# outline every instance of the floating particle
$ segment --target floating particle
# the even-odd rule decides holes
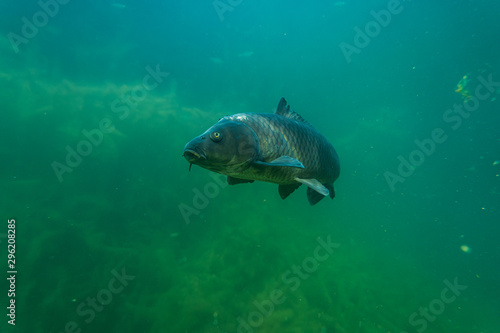
[[[456,92],[462,95],[462,97],[466,100],[470,99],[470,91],[468,90],[468,86],[469,80],[467,76],[468,75],[464,75],[460,81],[458,82],[457,87],[455,91]]]
[[[461,245],[460,248],[463,252],[468,253],[472,252],[471,251],[470,247],[466,245]]]

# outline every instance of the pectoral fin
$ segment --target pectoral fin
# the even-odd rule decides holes
[[[287,156],[282,156],[270,162],[256,161],[253,163],[257,164],[269,166],[293,167],[300,168],[305,168],[303,164],[301,162],[294,158]]]

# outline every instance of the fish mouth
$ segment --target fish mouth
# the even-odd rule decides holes
[[[186,148],[184,151],[183,155],[186,160],[191,163],[192,163],[195,161],[202,159],[206,160],[207,158],[203,151],[196,149]]]

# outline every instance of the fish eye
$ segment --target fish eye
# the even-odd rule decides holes
[[[210,134],[210,138],[215,142],[219,142],[222,138],[222,136],[220,132],[215,131]]]

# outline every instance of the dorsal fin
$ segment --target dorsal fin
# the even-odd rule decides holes
[[[301,122],[308,125],[312,127],[313,126],[304,119],[297,113],[295,111],[291,110],[285,99],[282,97],[279,102],[278,106],[275,113],[278,115]]]

